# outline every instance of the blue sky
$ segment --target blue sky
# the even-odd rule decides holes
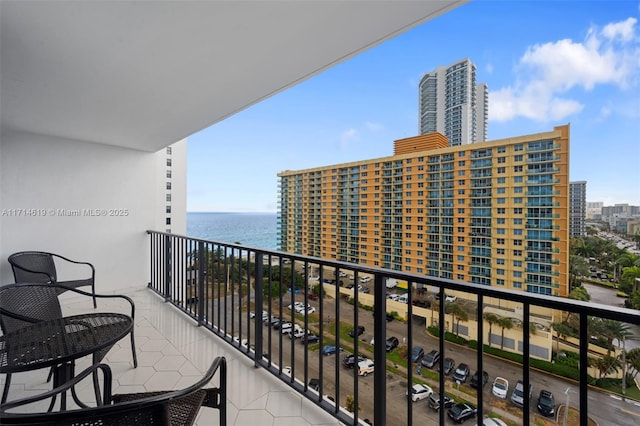
[[[490,1],[476,0],[383,43],[321,74],[189,137],[187,173],[187,211],[273,212],[277,210],[277,173],[286,170],[298,170],[392,155],[394,140],[418,135],[418,83],[423,73],[468,57],[477,67],[477,81],[487,83],[489,88],[489,140],[549,131],[556,125],[571,123],[570,180],[587,180],[587,199],[611,205],[618,203],[640,204],[640,5],[639,1]]]

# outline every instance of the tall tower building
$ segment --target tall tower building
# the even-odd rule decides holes
[[[395,141],[393,156],[296,171],[279,172],[279,248],[287,252],[478,284],[548,295],[566,296],[568,292],[569,218],[568,206],[569,126],[565,125],[548,132],[481,143],[449,146],[447,138],[437,132]]]
[[[574,182],[570,182],[569,201],[569,212],[570,222],[569,231],[570,237],[581,237],[586,235],[586,227],[585,223],[586,219],[586,181],[576,181]]]
[[[434,70],[425,74],[419,83],[419,120],[420,134],[439,132],[448,138],[450,146],[454,146],[483,141],[487,141],[488,103],[488,87],[484,83],[476,84],[476,67],[469,59],[464,59],[448,66],[441,66]]]

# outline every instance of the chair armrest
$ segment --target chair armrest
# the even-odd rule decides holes
[[[135,319],[135,305],[132,299],[125,295],[111,295],[95,294],[83,291],[76,288],[66,286],[62,284],[56,283],[47,284],[35,283],[20,283],[20,285],[27,286],[45,286],[49,288],[56,288],[65,291],[70,291],[74,293],[93,298],[93,297],[100,298],[117,298],[125,300],[130,305],[131,311],[131,318]],[[15,318],[17,318],[14,316],[19,314],[9,315]],[[21,317],[16,319],[22,319]]]
[[[43,400],[48,399],[70,390],[89,375],[98,370],[109,371],[108,375],[110,376],[110,367],[105,364],[98,363],[92,365],[73,377],[72,379],[53,389],[44,393],[32,396],[6,402],[7,403],[0,404],[0,412],[4,415],[11,414],[5,412],[11,409]]]
[[[57,254],[51,253],[46,253],[48,254],[55,258],[58,258],[71,263],[82,265],[86,265],[90,267],[91,271],[92,278],[95,278],[95,270],[94,266],[90,263],[89,262],[77,261],[73,260]]]

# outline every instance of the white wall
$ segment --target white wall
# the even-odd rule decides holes
[[[92,262],[96,269],[96,287],[98,292],[109,293],[128,288],[146,286],[149,279],[149,239],[145,230],[156,229],[158,199],[156,189],[160,178],[157,172],[157,154],[109,146],[23,133],[5,133],[0,140],[0,284],[14,282],[7,258],[13,252],[25,250],[38,250],[54,252],[73,259]],[[89,216],[82,209],[98,209],[106,212],[106,216]],[[80,212],[78,216],[63,216],[60,209]],[[28,216],[21,209],[34,209],[34,215]]]

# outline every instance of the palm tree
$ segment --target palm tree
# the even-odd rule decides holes
[[[466,322],[469,318],[468,314],[462,307],[462,306],[456,303],[449,303],[446,308],[448,313],[452,315],[454,321],[452,321],[452,334],[453,332],[453,324],[455,320],[455,332],[456,336],[459,336],[459,323],[461,320]]]
[[[498,316],[490,312],[488,312],[484,314],[484,320],[488,322],[489,324],[488,344],[491,345],[491,341],[492,327],[493,324],[497,324],[499,320]]]
[[[559,344],[560,336],[564,338],[568,336],[573,334],[573,329],[566,324],[564,323],[557,323],[557,322],[552,324],[553,329],[556,333],[556,353],[559,353]]]
[[[504,317],[500,317],[497,322],[498,324],[501,328],[501,350],[503,349],[504,337],[504,330],[513,328],[513,322],[510,318]]]
[[[634,266],[625,267],[622,269],[622,273],[620,286],[621,290],[629,294],[635,291],[636,278],[640,278],[640,266]]]

